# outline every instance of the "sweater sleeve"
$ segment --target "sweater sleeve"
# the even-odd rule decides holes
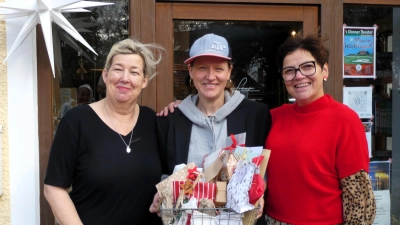
[[[75,177],[76,168],[78,160],[78,154],[79,148],[78,143],[78,139],[77,129],[73,129],[79,126],[76,124],[71,124],[66,115],[61,121],[58,128],[51,147],[47,170],[45,179],[44,183],[49,185],[67,188],[71,185],[74,175]]]
[[[343,210],[343,217],[345,225],[350,224],[355,225],[360,224],[371,224],[374,222],[376,211],[376,204],[371,182],[366,171],[362,170],[347,177],[341,179],[340,181],[342,190]]]
[[[339,116],[338,126],[339,130],[334,134],[337,138],[336,145],[336,167],[340,179],[351,175],[361,170],[367,171],[368,173],[369,167],[369,161],[368,146],[364,128],[361,121],[356,113],[348,108],[344,108]]]

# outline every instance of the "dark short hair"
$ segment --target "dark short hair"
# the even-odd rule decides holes
[[[326,63],[328,63],[329,55],[329,51],[323,44],[327,39],[326,37],[322,37],[317,33],[309,35],[303,38],[301,32],[299,35],[289,38],[282,44],[278,50],[277,57],[277,61],[278,69],[281,69],[283,66],[283,61],[285,57],[298,49],[306,50],[314,57],[318,65],[322,67]]]

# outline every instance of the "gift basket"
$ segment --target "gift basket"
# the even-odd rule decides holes
[[[259,207],[257,207],[252,210],[247,212],[245,218],[243,214],[238,214],[231,211],[233,210],[226,208],[205,208],[181,209],[173,210],[174,216],[173,218],[169,217],[165,217],[164,213],[170,213],[170,209],[164,209],[160,208],[161,215],[162,219],[164,225],[202,225],[240,225],[244,224],[251,225],[255,224],[257,219],[257,210],[259,210]],[[209,216],[213,214],[215,216]]]
[[[176,166],[173,174],[156,185],[160,199],[160,209],[162,220],[164,225],[194,225],[198,224],[223,225],[227,224],[232,225],[250,225],[255,224],[260,207],[258,203],[264,192],[264,183],[263,178],[270,154],[270,151],[259,147],[245,147],[245,133],[237,135],[232,135],[227,138],[227,147],[213,153],[205,158],[203,164],[203,168],[197,168],[194,163],[183,164]]]

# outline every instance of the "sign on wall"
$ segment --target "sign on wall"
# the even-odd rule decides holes
[[[343,90],[343,103],[348,106],[356,112],[361,119],[368,119],[372,118],[372,86],[369,86],[365,87],[344,87]]]
[[[343,78],[376,78],[376,35],[376,27],[352,27],[344,26],[343,29]]]

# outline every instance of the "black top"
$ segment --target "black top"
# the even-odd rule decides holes
[[[160,143],[161,155],[163,166],[163,172],[167,174],[171,174],[175,165],[183,163],[187,164],[188,152],[192,127],[192,123],[177,107],[175,113],[169,113],[167,117],[157,117],[158,121],[159,143]],[[271,114],[268,106],[265,104],[244,99],[227,117],[227,135],[246,132],[246,141],[245,145],[249,147],[260,146],[264,146],[266,138],[269,132],[271,125]]]
[[[150,108],[141,106],[137,123],[133,131],[132,141],[130,145],[131,152],[127,153],[125,145],[118,134],[104,123],[89,105],[72,108],[61,120],[51,148],[49,162],[44,183],[49,185],[67,188],[72,184],[72,189],[70,196],[84,225],[101,224],[161,224],[160,218],[155,214],[148,213],[156,190],[155,186],[161,179],[161,164],[158,150],[156,134],[156,119],[155,112]],[[131,132],[123,137],[126,143],[129,143]]]

